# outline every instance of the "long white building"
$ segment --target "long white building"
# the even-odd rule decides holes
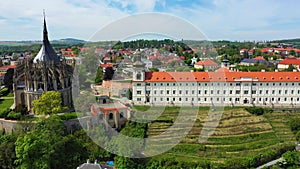
[[[231,72],[226,68],[222,68],[215,72],[145,72],[140,64],[135,64],[136,69],[133,75],[133,104],[138,105],[172,105],[195,106],[210,106],[214,105],[229,106],[257,106],[280,107],[300,107],[300,72]]]

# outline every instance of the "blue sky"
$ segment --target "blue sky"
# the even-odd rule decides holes
[[[249,40],[268,40],[294,38],[300,38],[300,11],[298,8],[300,1],[292,0],[278,1],[280,0],[53,0],[49,1],[31,0],[16,0],[4,1],[0,1],[0,40],[40,40],[42,36],[42,12],[44,8],[46,11],[50,39],[58,39],[71,37],[80,39],[89,40],[95,32],[119,19],[136,14],[152,12],[156,12],[168,14],[179,17],[185,20],[196,27],[210,40],[236,40],[240,41]],[[179,25],[177,29],[184,29],[185,25]],[[148,24],[150,21],[142,21]]]

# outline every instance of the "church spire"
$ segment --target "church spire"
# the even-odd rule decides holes
[[[43,62],[47,63],[52,62],[56,63],[60,62],[60,58],[57,55],[55,51],[52,47],[50,43],[48,38],[48,34],[46,22],[45,11],[43,11],[44,19],[43,17],[44,22],[43,29],[43,44],[39,52],[35,58],[34,58],[33,62],[35,63],[39,62]]]
[[[47,29],[46,20],[45,10],[43,10],[44,22],[43,36],[43,41],[45,44],[45,41],[48,41],[48,33]]]

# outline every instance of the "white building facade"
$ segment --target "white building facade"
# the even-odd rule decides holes
[[[222,72],[145,72],[137,69],[133,79],[133,104],[138,105],[167,105],[190,106],[253,106],[276,107],[300,107],[300,72],[228,72],[230,71]]]

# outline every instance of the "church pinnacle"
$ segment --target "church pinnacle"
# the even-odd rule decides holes
[[[44,16],[43,34],[43,43],[41,48],[39,52],[36,57],[35,57],[33,62],[35,63],[40,62],[52,62],[56,63],[60,62],[60,58],[59,58],[54,50],[51,45],[48,38],[48,34],[46,22],[45,11],[43,12]]]

